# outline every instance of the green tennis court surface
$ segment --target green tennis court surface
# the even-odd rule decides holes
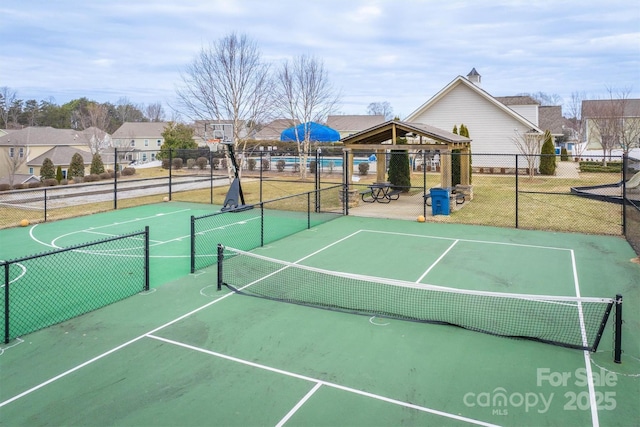
[[[106,235],[135,231],[150,225],[152,290],[2,345],[0,357],[0,425],[368,425],[501,425],[626,426],[638,424],[640,387],[640,266],[629,261],[636,256],[625,241],[619,238],[349,217],[340,218],[258,248],[254,253],[314,268],[470,290],[559,296],[608,297],[624,295],[623,364],[613,364],[611,318],[596,354],[527,340],[503,338],[456,327],[337,312],[216,291],[216,265],[189,274],[189,216],[208,213],[206,206],[170,203],[3,231],[0,258],[9,259],[58,246],[72,245]],[[230,227],[238,220],[229,214]]]

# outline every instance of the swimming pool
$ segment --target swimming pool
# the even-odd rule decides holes
[[[324,168],[329,167],[342,167],[343,163],[343,158],[339,157],[322,157],[318,160],[320,167]],[[280,160],[284,160],[286,165],[292,165],[300,163],[300,159],[295,156],[271,156],[271,162],[275,164]],[[368,163],[370,159],[366,158],[354,158],[353,162],[355,166],[361,163]],[[307,167],[311,161],[315,161],[315,157],[309,157],[307,160]]]

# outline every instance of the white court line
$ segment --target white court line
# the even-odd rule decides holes
[[[33,233],[34,229],[40,224],[36,224],[31,227],[29,231],[30,237],[35,242],[48,247],[59,249],[60,248],[53,243],[60,238],[68,235],[85,231],[89,231],[96,230],[122,224],[133,223],[139,221],[144,221],[162,216],[175,214],[189,211],[192,209],[183,209],[167,213],[157,214],[151,216],[120,222],[113,223],[100,226],[96,227],[91,227],[87,229],[75,231],[71,233],[56,237],[50,244],[44,242],[36,238]]]
[[[150,332],[147,337],[181,347],[217,357],[230,361],[256,368],[317,384],[312,391],[315,392],[322,385],[348,392],[371,398],[404,407],[409,408],[476,425],[495,427],[496,425],[473,419],[405,402],[341,385],[295,373],[242,359],[216,352],[176,341],[153,335]],[[294,409],[299,409],[300,401]]]
[[[374,233],[385,234],[414,237],[425,238],[437,239],[442,240],[452,240],[464,242],[492,244],[501,245],[545,249],[568,251],[570,251],[573,249],[544,246],[524,244],[512,243],[508,242],[488,241],[468,239],[455,238],[436,236],[405,233],[383,231],[375,230],[364,229],[360,231]]]
[[[19,263],[16,263],[16,265],[18,265],[22,271],[19,275],[12,280],[9,281],[9,284],[11,284],[17,281],[23,277],[26,273],[27,269],[26,268],[23,264]],[[0,289],[5,287],[5,285],[4,280],[0,286]],[[5,262],[5,260],[0,260],[0,262]]]
[[[446,255],[459,241],[460,240],[455,240],[439,258],[416,280],[416,283],[420,283],[425,276],[443,259]]]
[[[289,419],[304,405],[308,399],[312,397],[313,394],[322,386],[322,382],[317,382],[313,388],[289,411],[282,420],[276,424],[276,427],[280,427],[284,426]]]
[[[590,355],[588,350],[583,351],[586,369],[588,390],[589,390],[590,404],[592,423],[593,427],[599,427],[599,418],[596,398],[595,393],[595,387],[593,381],[593,377],[590,360]],[[575,258],[575,254],[573,250],[570,251],[576,295],[579,299],[581,296],[576,263]],[[581,301],[578,303],[578,310],[583,346],[587,347],[588,345]]]
[[[200,311],[205,309],[214,304],[236,293],[230,292],[204,305],[166,323],[144,334],[132,339],[93,358],[43,382],[19,394],[0,403],[0,408],[12,402],[30,394],[82,368],[140,340],[149,334],[152,334],[182,320]],[[299,262],[356,234],[361,231],[356,231],[350,235],[331,244],[297,261]]]

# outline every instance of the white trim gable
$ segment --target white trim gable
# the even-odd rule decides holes
[[[468,79],[462,76],[459,76],[446,86],[430,99],[412,113],[405,119],[402,121],[411,122],[418,122],[419,117],[435,104],[436,104],[450,92],[461,84],[466,86],[472,90],[505,113],[512,116],[517,120],[530,129],[534,129],[539,132],[544,132],[536,126],[538,125],[530,121],[512,109],[497,100],[487,92],[469,81]]]
[[[520,136],[532,130],[543,133],[537,126],[463,77],[459,76],[409,116],[405,121],[409,122],[426,124],[445,130],[452,131],[454,125],[459,128],[462,123],[466,126],[470,134],[472,154],[479,154],[473,157],[473,167],[493,167],[512,168],[516,166],[504,162],[513,162],[512,158],[500,155],[507,154],[522,154],[514,140]]]

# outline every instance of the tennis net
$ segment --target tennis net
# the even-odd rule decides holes
[[[347,312],[431,323],[452,325],[497,336],[528,339],[571,348],[596,351],[612,308],[621,304],[622,299],[573,297],[513,294],[465,290],[326,270],[282,261],[220,245],[218,249],[218,288],[225,286],[237,293],[281,301]]]

